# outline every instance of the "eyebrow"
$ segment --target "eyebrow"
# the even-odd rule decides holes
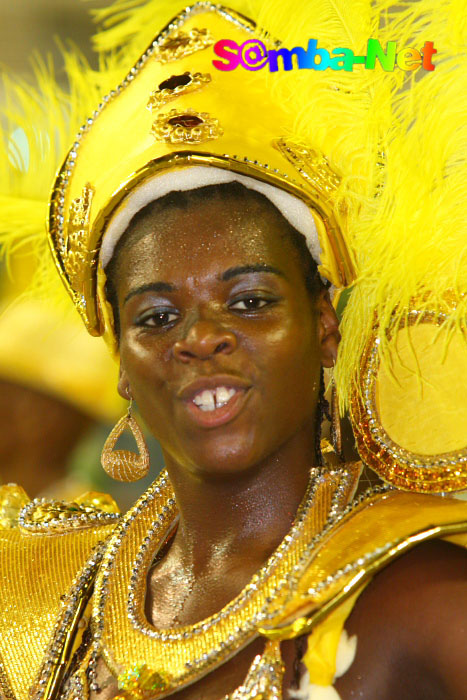
[[[158,293],[163,292],[172,292],[176,291],[176,287],[172,284],[167,282],[155,282],[153,283],[148,283],[140,286],[130,291],[125,298],[123,303],[126,304],[133,296],[141,294],[150,291]]]
[[[276,267],[263,263],[258,263],[232,267],[225,271],[220,277],[221,281],[228,281],[236,276],[247,274],[252,274],[260,272],[265,272],[275,274],[285,278],[284,273]],[[125,298],[123,304],[125,304],[134,296],[152,291],[157,293],[164,292],[173,292],[177,290],[176,286],[170,283],[169,282],[156,282],[144,284],[130,291]]]
[[[282,271],[275,267],[265,263],[258,263],[256,264],[252,264],[234,267],[230,268],[223,273],[220,279],[223,281],[228,281],[234,277],[245,274],[252,274],[260,272],[265,272],[275,274],[282,277],[286,277]]]

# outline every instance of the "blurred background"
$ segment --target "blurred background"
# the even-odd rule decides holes
[[[37,265],[25,249],[13,256],[8,268],[0,259],[0,483],[19,483],[31,497],[42,496],[72,499],[89,490],[109,492],[125,510],[153,479],[162,466],[162,457],[159,445],[149,438],[152,470],[148,478],[134,484],[122,484],[107,477],[100,466],[100,452],[107,436],[118,418],[126,412],[126,405],[116,393],[117,368],[100,339],[90,338],[65,293],[57,305],[56,298],[41,300],[28,296],[27,288]],[[12,79],[18,78],[34,84],[31,58],[36,55],[53,57],[57,81],[66,84],[62,58],[57,40],[67,43],[70,39],[95,67],[96,63],[91,46],[93,27],[90,10],[112,4],[107,0],[0,0],[0,61],[2,72]],[[3,137],[19,151],[23,169],[29,167],[29,151],[23,128],[13,132],[2,123]],[[124,436],[117,446],[132,449],[136,446],[130,436]],[[5,103],[5,91],[0,80],[0,100]]]
[[[30,58],[32,53],[37,51],[44,55],[50,51],[60,66],[60,54],[56,46],[55,38],[72,39],[80,48],[91,62],[92,61],[91,38],[93,28],[90,13],[93,9],[107,6],[112,3],[108,0],[0,0],[0,60],[3,66],[22,76],[30,75]]]

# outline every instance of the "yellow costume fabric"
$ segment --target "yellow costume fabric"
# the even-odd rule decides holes
[[[340,606],[322,623],[316,629],[307,639],[307,650],[303,659],[309,674],[309,679],[312,684],[323,686],[331,686],[336,675],[336,662],[338,650],[345,622],[352,610],[360,594],[360,590]]]
[[[46,683],[40,683],[40,671],[46,655],[59,667],[59,652],[54,649],[52,641],[57,627],[66,619],[67,627],[72,627],[73,620],[80,617],[86,588],[95,573],[95,569],[102,556],[102,547],[118,518],[116,506],[109,497],[92,494],[81,504],[46,503],[40,500],[24,504],[25,494],[10,486],[3,486],[0,491],[1,507],[9,516],[3,518],[0,533],[0,555],[2,575],[2,628],[0,636],[0,688],[6,698],[28,698],[30,692],[36,692],[38,697],[49,697]],[[19,505],[26,508],[18,526]],[[62,645],[66,645],[69,639],[61,638]]]

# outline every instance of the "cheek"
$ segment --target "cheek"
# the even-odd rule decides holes
[[[312,411],[316,400],[320,368],[319,347],[316,324],[313,319],[289,317],[282,319],[282,323],[276,325],[264,336],[263,341],[250,349],[255,353],[259,380],[264,396],[268,397],[264,405],[267,412],[275,414],[282,411],[283,416],[293,414]]]
[[[130,333],[123,337],[120,346],[121,364],[125,371],[135,399],[140,404],[140,408],[153,397],[157,399],[161,394],[162,389],[168,378],[167,373],[170,367],[169,357],[170,353],[169,349],[165,344],[152,342],[148,337],[142,339],[141,335]],[[149,387],[153,390],[148,391]]]
[[[126,373],[133,397],[143,420],[152,435],[162,444],[167,443],[171,445],[177,443],[177,433],[173,410],[173,403],[169,389],[171,364],[168,360],[169,353],[165,345],[152,343],[127,337],[120,345],[121,363]]]
[[[259,353],[268,356],[271,365],[280,365],[298,368],[311,367],[319,361],[319,347],[315,320],[306,315],[290,315],[284,315],[273,323],[261,339],[257,348]]]

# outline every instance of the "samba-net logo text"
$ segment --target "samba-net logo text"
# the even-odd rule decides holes
[[[378,64],[386,71],[392,71],[397,67],[402,70],[413,71],[421,68],[430,72],[436,68],[431,59],[437,52],[432,41],[426,41],[421,50],[408,46],[398,49],[396,41],[388,41],[385,50],[379,40],[370,38],[367,43],[367,55],[356,55],[351,49],[340,47],[330,51],[324,48],[318,48],[318,40],[310,39],[306,49],[298,46],[291,49],[281,48],[268,50],[264,43],[257,39],[248,40],[240,45],[229,39],[219,40],[214,46],[214,52],[221,60],[213,60],[214,67],[222,71],[231,71],[240,66],[249,71],[256,71],[268,66],[270,72],[277,72],[280,68],[288,72],[294,68],[322,71],[327,69],[353,71],[354,65],[363,65],[365,69],[372,70]]]

